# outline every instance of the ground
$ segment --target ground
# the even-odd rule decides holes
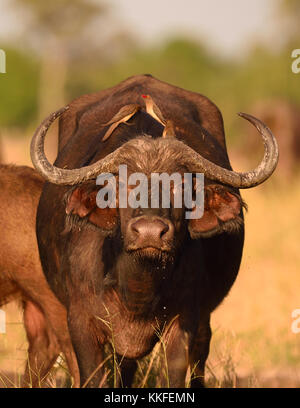
[[[262,186],[241,192],[249,207],[245,218],[246,230],[245,250],[239,275],[229,295],[214,313],[212,319],[213,336],[206,371],[207,386],[221,387],[300,387],[300,335],[292,332],[292,311],[300,307],[300,292],[299,288],[300,272],[299,234],[300,228],[299,206],[300,198],[300,179],[299,173],[291,180],[283,180],[279,174]],[[14,303],[5,308],[7,315],[7,334],[0,334],[0,386],[18,386],[26,358],[26,338],[22,324],[22,313]],[[12,140],[8,142],[3,138],[5,161],[20,164],[30,164],[28,155],[29,147],[29,137],[22,142]],[[233,158],[232,163],[235,170],[246,170],[240,158]],[[54,377],[50,382],[50,386],[58,386],[61,382],[61,369],[57,383]]]

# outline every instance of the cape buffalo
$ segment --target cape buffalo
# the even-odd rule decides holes
[[[24,166],[0,165],[0,194],[1,198],[0,215],[0,227],[2,232],[0,236],[0,306],[12,300],[21,300],[24,308],[24,323],[29,345],[28,352],[28,358],[23,383],[23,387],[38,387],[43,385],[46,374],[52,367],[61,351],[65,353],[66,358],[71,374],[74,378],[74,386],[78,385],[79,376],[76,357],[69,336],[65,309],[52,292],[44,276],[40,263],[35,231],[36,213],[38,203],[44,182],[34,169]]]
[[[121,365],[118,386],[131,386],[137,365],[136,361],[151,351],[160,336],[164,345],[167,369],[161,371],[160,385],[184,388],[187,370],[189,366],[193,375],[191,387],[204,386],[204,367],[209,350],[210,336],[210,314],[224,298],[235,280],[241,260],[244,237],[242,203],[238,188],[251,188],[265,181],[275,169],[278,157],[277,144],[270,130],[256,118],[245,114],[239,114],[255,125],[264,140],[265,150],[263,159],[257,168],[247,173],[232,172],[227,154],[222,116],[217,107],[206,97],[162,82],[149,75],[131,77],[113,88],[80,97],[44,120],[34,135],[31,146],[31,155],[34,166],[47,181],[40,199],[37,216],[37,236],[42,265],[50,286],[67,309],[69,330],[78,360],[81,383],[93,387],[106,384],[103,363],[103,348],[106,343],[111,343]],[[205,173],[205,205],[203,218],[185,219],[185,208],[163,208],[123,206],[100,208],[97,204],[98,187],[94,181],[99,174],[108,173],[118,176],[119,164],[127,165],[128,175],[138,172],[148,176],[159,173]],[[59,148],[56,162],[52,166],[44,155],[44,138],[51,123],[59,116]]]

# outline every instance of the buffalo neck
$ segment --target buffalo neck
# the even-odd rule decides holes
[[[169,296],[170,288],[170,278],[176,269],[174,263],[167,264],[154,260],[140,257],[130,253],[123,252],[117,259],[115,267],[115,273],[117,284],[117,291],[124,302],[129,311],[139,315],[156,315],[159,311],[163,310],[162,304],[166,303]]]

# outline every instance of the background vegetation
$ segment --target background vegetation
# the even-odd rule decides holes
[[[256,102],[267,100],[284,100],[300,108],[300,74],[296,75],[291,72],[291,50],[300,47],[300,2],[296,0],[283,0],[273,21],[278,25],[278,34],[272,47],[257,43],[247,55],[239,59],[223,59],[209,50],[205,43],[190,37],[174,37],[154,46],[143,47],[128,33],[117,28],[106,38],[96,41],[91,28],[96,24],[105,28],[111,12],[107,3],[78,0],[53,0],[49,2],[34,0],[12,0],[12,8],[24,16],[22,48],[17,37],[1,45],[7,56],[7,73],[0,76],[0,131],[3,161],[30,165],[29,143],[33,130],[43,116],[79,95],[109,87],[130,76],[143,73],[150,73],[160,79],[181,87],[202,93],[214,101],[223,113],[232,166],[237,170],[249,167],[245,125],[235,114],[240,111],[251,113]],[[271,181],[253,190],[244,192],[243,197],[250,207],[246,219],[246,240],[243,262],[239,276],[229,296],[213,315],[212,324],[214,334],[207,369],[207,379],[211,386],[300,386],[300,336],[291,332],[291,312],[300,306],[299,282],[300,272],[299,232],[300,228],[299,209],[300,190],[299,173],[296,169],[288,179],[275,175]],[[21,313],[12,305],[7,308],[8,329],[6,335],[0,334],[0,371],[6,385],[18,384],[18,374],[24,365],[26,341],[21,323]],[[55,158],[55,144],[50,142],[49,155]],[[5,378],[13,372],[12,384]],[[72,22],[65,25],[62,21]]]

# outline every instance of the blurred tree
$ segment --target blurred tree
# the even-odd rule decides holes
[[[7,73],[0,76],[0,125],[4,127],[24,127],[30,124],[36,115],[37,109],[37,97],[39,82],[38,78],[39,72],[39,64],[36,58],[31,55],[12,48],[6,45],[7,67]]]
[[[299,49],[300,33],[300,0],[281,0],[279,4],[278,11],[277,10],[278,15],[278,19],[283,22],[283,26],[284,34],[288,43],[292,45],[295,44]]]
[[[13,0],[14,4],[25,17],[26,41],[34,45],[41,54],[41,65],[39,99],[39,116],[43,117],[51,111],[65,103],[65,85],[68,66],[72,53],[81,39],[85,31],[97,18],[102,17],[106,14],[107,8],[102,1],[80,0],[53,0],[49,1],[31,0]],[[81,45],[84,48],[88,48],[89,44]]]
[[[89,0],[53,0],[49,1],[33,0],[13,0],[13,5],[17,11],[22,13],[25,32],[24,38],[28,45],[35,47],[37,52],[40,56],[40,68],[39,87],[38,108],[40,120],[59,107],[64,105],[66,101],[65,94],[65,86],[68,70],[71,55],[79,44],[81,49],[85,49],[89,48],[89,43],[82,43],[82,38],[91,24],[106,13],[107,9],[102,0],[95,1]],[[50,160],[55,160],[57,149],[57,138],[53,136],[56,130],[54,125],[51,130],[52,136],[47,139],[46,146],[46,151]]]
[[[242,121],[236,118],[237,111],[247,111],[256,100],[271,97],[285,97],[300,104],[299,75],[291,74],[291,48],[284,42],[285,47],[279,47],[274,38],[271,47],[258,43],[249,55],[242,60],[221,60],[217,55],[211,54],[206,46],[192,38],[179,37],[171,38],[155,46],[138,48],[134,39],[130,37],[122,22],[118,24],[111,20],[108,8],[101,0],[53,0],[47,3],[40,0],[10,0],[15,12],[22,13],[22,23],[24,27],[23,41],[12,41],[12,46],[20,49],[13,51],[1,45],[7,52],[7,74],[1,76],[0,88],[0,124],[24,126],[31,123],[35,116],[38,108],[41,118],[71,99],[80,95],[112,86],[131,75],[149,73],[160,79],[206,95],[218,105],[224,115],[226,130],[229,137],[242,135],[239,125]],[[298,21],[300,0],[280,0],[282,5],[287,5],[287,15]],[[27,43],[36,51],[37,59],[29,52],[20,51]],[[283,9],[281,9],[279,24],[283,18]],[[41,70],[39,64],[40,55],[42,55]],[[284,38],[278,26],[277,32]],[[290,32],[296,32],[298,25]],[[39,100],[35,97],[39,91]]]

